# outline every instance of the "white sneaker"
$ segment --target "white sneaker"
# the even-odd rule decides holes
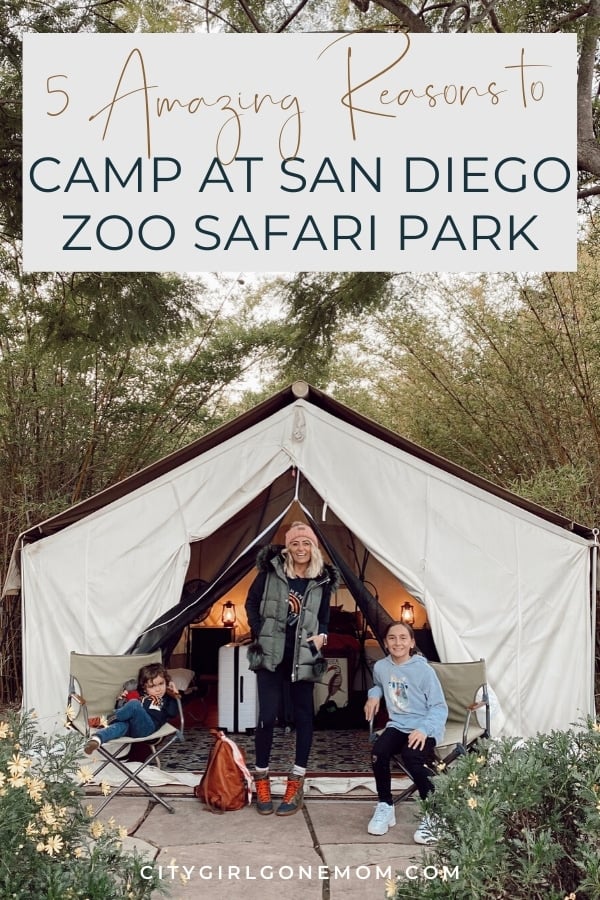
[[[432,817],[425,816],[421,821],[418,828],[413,835],[414,842],[423,845],[429,845],[437,842],[438,838],[436,832],[436,827]]]
[[[378,802],[373,815],[368,824],[367,830],[370,835],[385,835],[390,827],[395,826],[396,822],[394,805],[390,805],[385,802]]]

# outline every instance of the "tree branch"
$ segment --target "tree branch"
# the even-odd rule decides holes
[[[585,25],[579,60],[579,67],[577,83],[577,143],[578,149],[577,162],[579,170],[588,172],[594,175],[600,176],[600,149],[594,132],[592,98],[597,43],[600,30],[600,0],[591,0]]]
[[[584,199],[591,196],[596,196],[600,194],[600,185],[594,185],[577,191],[577,199]]]
[[[252,10],[246,0],[238,0],[238,1],[250,23],[257,33],[262,33],[264,30],[254,15]]]
[[[278,32],[283,32],[288,26],[299,14],[309,1],[307,0],[300,0],[295,9],[291,11],[284,21],[277,29]]]
[[[407,31],[415,33],[429,33],[431,29],[428,26],[419,15],[415,14],[407,5],[399,0],[373,0],[374,3],[393,14]],[[365,11],[365,4],[360,2],[353,1],[360,11]]]

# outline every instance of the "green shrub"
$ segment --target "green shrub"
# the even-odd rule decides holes
[[[46,737],[39,734],[33,716],[9,713],[0,726],[0,898],[44,898],[48,900],[116,900],[149,898],[159,885],[157,877],[142,877],[141,868],[147,861],[137,854],[127,854],[121,845],[127,831],[118,827],[114,821],[103,822],[91,818],[91,809],[84,806],[83,784],[91,777],[87,767],[80,767],[81,739],[74,735]]]
[[[436,791],[424,804],[426,811],[441,823],[439,842],[427,848],[418,871],[398,876],[396,882],[388,885],[387,898],[455,898],[459,900],[596,900],[600,897],[600,725],[590,720],[583,727],[541,735],[522,741],[507,739],[483,742],[478,751],[462,757],[436,780]]]

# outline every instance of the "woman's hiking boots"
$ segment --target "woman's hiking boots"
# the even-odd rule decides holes
[[[280,816],[286,816],[294,814],[303,807],[303,794],[304,776],[289,774],[284,796],[275,813]],[[262,815],[268,815],[274,813],[274,808],[272,800],[269,774],[260,772],[254,774],[254,779],[256,794],[256,804],[257,812]]]
[[[269,775],[267,771],[266,773],[255,773],[254,778],[256,793],[256,804],[258,813],[262,815],[268,815],[273,813],[274,809],[272,801]]]
[[[287,784],[283,799],[276,811],[276,815],[282,816],[286,816],[294,814],[303,807],[303,793],[304,777],[299,775],[289,774]]]

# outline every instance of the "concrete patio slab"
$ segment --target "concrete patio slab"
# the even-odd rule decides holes
[[[307,844],[295,848],[286,841],[285,845],[248,840],[242,843],[233,841],[198,845],[170,845],[163,848],[156,861],[157,865],[162,866],[162,880],[171,886],[170,900],[191,900],[208,897],[212,900],[228,900],[232,897],[243,897],[249,900],[281,900],[283,895],[288,900],[323,900],[323,887],[328,877],[328,872],[316,850]],[[187,875],[189,880],[182,883]]]
[[[287,847],[297,847],[309,848],[313,846],[313,840],[301,813],[290,817],[258,816],[254,805],[221,814],[208,812],[197,799],[174,801],[177,814],[171,815],[163,808],[157,806],[136,832],[136,836],[159,845],[164,844],[167,835],[169,845],[188,846],[212,844],[230,845],[247,843],[252,845],[277,846],[282,843]]]
[[[134,834],[153,807],[149,803],[147,798],[141,797],[128,797],[116,796],[100,813],[98,818],[105,822],[112,818],[118,825],[127,829],[129,835]],[[84,806],[90,806],[95,810],[103,801],[104,797],[87,797]]]
[[[163,896],[171,900],[229,900],[234,897],[249,900],[354,900],[384,900],[387,879],[416,872],[424,848],[414,844],[413,835],[419,816],[419,805],[415,803],[398,804],[396,810],[397,824],[381,837],[368,835],[366,829],[375,804],[363,798],[322,797],[316,793],[308,798],[302,811],[291,817],[259,816],[254,805],[238,811],[219,814],[209,812],[194,797],[170,796],[176,813],[170,814],[163,807],[136,796],[116,797],[99,816],[104,820],[111,818],[128,829],[127,846],[134,848],[160,867],[161,880],[167,894],[155,893],[153,900]],[[100,798],[88,798],[87,802],[98,805]]]

